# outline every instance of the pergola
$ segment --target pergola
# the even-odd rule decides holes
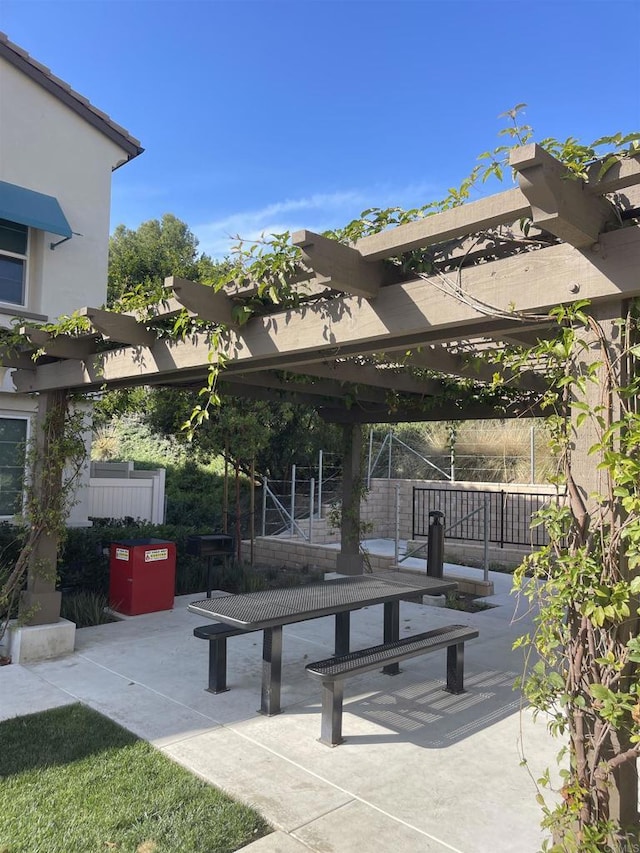
[[[300,307],[254,317],[241,327],[234,324],[232,308],[250,297],[257,283],[243,283],[225,292],[178,278],[167,278],[167,298],[148,319],[87,306],[79,312],[89,320],[91,332],[69,336],[24,326],[24,346],[3,356],[3,365],[18,368],[14,382],[20,392],[74,391],[83,393],[132,385],[202,385],[210,365],[210,333],[196,333],[178,341],[161,336],[155,327],[184,308],[210,324],[225,324],[223,351],[227,362],[220,379],[222,391],[242,396],[274,396],[314,404],[327,419],[348,423],[495,415],[500,408],[455,404],[443,402],[444,376],[490,382],[494,369],[478,361],[507,341],[529,345],[553,325],[547,314],[551,306],[584,298],[594,303],[617,302],[637,295],[638,230],[633,221],[640,182],[640,161],[625,159],[593,182],[566,179],[566,168],[537,145],[526,145],[511,156],[520,187],[365,237],[351,247],[305,230],[292,235],[304,261],[299,271]],[[389,262],[417,249],[430,252],[430,273],[403,272],[402,264]],[[539,392],[545,373],[533,370],[514,378],[514,386]],[[397,411],[390,411],[388,391],[401,395]],[[518,222],[529,217],[534,227],[525,235]],[[507,417],[521,410],[502,400]],[[305,376],[307,381],[297,384],[293,375]],[[437,412],[424,404],[436,400]]]
[[[344,514],[339,571],[362,572],[357,540],[357,483],[362,423],[528,416],[540,414],[537,402],[547,383],[543,364],[533,363],[509,376],[508,389],[487,394],[495,371],[490,359],[508,343],[527,346],[554,332],[548,309],[584,299],[613,339],[616,318],[625,315],[625,303],[640,294],[640,158],[624,158],[602,174],[596,164],[586,180],[570,177],[565,167],[539,146],[531,144],[512,151],[511,162],[519,187],[376,233],[348,245],[305,230],[294,234],[291,241],[300,248],[300,262],[292,277],[299,292],[298,306],[284,310],[275,305],[238,326],[233,308],[251,298],[260,282],[241,282],[223,291],[175,277],[166,280],[167,297],[146,316],[87,307],[79,312],[88,319],[90,332],[67,335],[24,326],[22,344],[1,355],[3,366],[15,368],[14,381],[19,392],[37,392],[41,421],[55,400],[72,392],[84,394],[133,385],[203,387],[213,360],[225,356],[217,385],[219,393],[257,399],[287,400],[315,407],[325,419],[343,424],[345,443],[343,504],[356,512]],[[32,625],[57,622],[60,599],[54,584],[34,568],[45,560],[55,565],[57,541],[45,535],[34,549],[23,606],[33,608]],[[573,449],[573,476],[585,502],[596,486],[596,466],[588,457],[588,436]],[[163,333],[168,320],[185,309],[208,326],[177,341]],[[427,272],[417,272],[403,261],[417,249],[428,262]],[[626,808],[635,809],[635,794],[630,792]],[[212,349],[211,336],[216,329],[219,341]]]
[[[509,377],[508,390],[485,394],[496,370],[490,360],[506,343],[530,345],[554,328],[547,311],[557,304],[588,299],[595,309],[619,317],[622,302],[640,294],[640,229],[637,220],[640,191],[640,158],[626,158],[600,176],[596,165],[587,181],[569,177],[566,168],[537,144],[514,149],[510,160],[520,187],[367,236],[350,246],[305,230],[292,235],[302,258],[292,278],[299,293],[299,306],[282,311],[276,306],[238,326],[232,309],[254,295],[259,282],[240,282],[224,291],[175,277],[166,280],[167,297],[146,316],[87,307],[80,310],[91,330],[67,335],[24,326],[24,344],[1,356],[4,366],[17,368],[13,379],[19,392],[38,392],[41,412],[45,412],[52,394],[84,393],[136,385],[204,386],[212,360],[225,355],[218,386],[220,393],[250,398],[287,400],[315,407],[325,419],[345,425],[345,504],[351,501],[359,454],[361,423],[529,416],[539,414],[537,400],[546,383],[543,364],[534,365]],[[163,325],[183,309],[209,326],[178,341],[163,334]],[[343,535],[341,570],[362,571],[355,542]],[[416,273],[402,261],[417,249],[428,259],[428,273]],[[54,610],[40,606],[38,621],[58,618]],[[211,329],[220,329],[217,349],[211,350]]]

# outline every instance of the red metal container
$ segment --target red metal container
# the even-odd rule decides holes
[[[110,607],[115,611],[129,615],[134,615],[172,609],[174,601],[176,553],[175,543],[160,539],[151,538],[110,543],[110,580],[109,599]]]

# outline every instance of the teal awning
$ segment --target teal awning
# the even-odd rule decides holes
[[[0,218],[65,237],[71,239],[72,231],[56,197],[43,194],[23,187],[0,181]]]

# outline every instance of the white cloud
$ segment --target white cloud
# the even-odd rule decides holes
[[[389,187],[374,187],[367,190],[352,190],[326,194],[320,193],[300,198],[292,198],[274,202],[256,210],[238,211],[225,217],[191,227],[201,243],[199,249],[213,257],[221,258],[228,255],[238,236],[248,241],[256,240],[263,234],[291,232],[304,228],[318,232],[340,227],[359,215],[363,209],[370,207],[401,206],[415,206],[425,203],[434,196],[434,187],[426,185],[408,186],[394,190]]]

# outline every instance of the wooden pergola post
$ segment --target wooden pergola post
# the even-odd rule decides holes
[[[577,428],[576,419],[580,410],[576,408],[572,412],[571,474],[590,518],[600,511],[595,499],[595,495],[607,496],[605,473],[598,465],[602,460],[602,451],[589,451],[600,439],[593,419],[587,419]],[[636,826],[638,821],[638,773],[635,761],[626,761],[612,771],[613,783],[609,791],[609,818],[623,827]],[[619,320],[627,314],[627,304],[621,301],[592,306],[589,313],[601,327],[608,355],[621,383],[625,384],[627,380],[623,370],[624,358],[623,353],[629,342],[624,340],[624,332]],[[621,415],[620,401],[614,389],[607,399],[605,391],[609,386],[606,368],[602,361],[602,343],[591,329],[586,337],[589,347],[582,352],[580,357],[584,367],[595,364],[601,365],[598,369],[598,382],[587,382],[583,399],[591,408],[603,412],[610,407],[612,421],[617,421]],[[629,568],[626,558],[621,553],[619,567],[621,577],[629,577]],[[633,619],[626,627],[629,636],[637,634],[637,620]],[[626,675],[627,679],[633,676],[633,663]],[[624,732],[620,729],[616,736],[623,742]],[[623,751],[632,745],[628,742],[622,743]]]
[[[343,425],[343,470],[341,526],[341,549],[337,559],[337,572],[348,575],[363,574],[363,559],[360,549],[360,511],[362,475],[361,470],[362,425],[352,423]]]
[[[55,589],[59,543],[59,534],[56,528],[55,510],[50,518],[47,514],[53,503],[61,501],[64,460],[53,450],[63,436],[68,393],[64,390],[41,393],[38,398],[38,407],[35,422],[35,435],[32,444],[34,451],[33,466],[31,474],[33,498],[39,518],[29,518],[31,527],[28,536],[29,547],[27,585],[20,598],[20,613],[27,626],[40,625],[58,622],[60,618],[61,593]]]

